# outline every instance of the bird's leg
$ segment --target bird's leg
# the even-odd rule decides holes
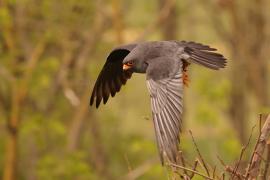
[[[187,67],[191,64],[186,61],[183,61],[183,84],[188,87],[189,80],[187,71]]]

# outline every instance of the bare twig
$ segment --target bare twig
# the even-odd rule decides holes
[[[216,174],[215,176],[216,171],[216,167],[215,165],[212,176],[215,180],[215,178]]]
[[[231,179],[234,179],[234,177],[238,177],[236,178],[241,180],[242,179],[244,179],[244,175],[243,175],[239,172],[234,172],[234,169],[229,166],[228,167],[227,165],[225,170],[229,173],[231,174]]]
[[[225,173],[223,172],[221,176],[222,178],[222,180],[225,180]]]
[[[129,160],[127,154],[124,154],[124,157],[127,164],[128,170],[130,173],[132,170],[132,168]]]
[[[234,175],[235,176],[239,179],[245,178],[243,177],[245,176],[240,173],[235,171],[233,171],[235,170],[231,167],[225,164],[223,160],[218,156],[217,157],[220,162],[224,167],[225,171],[229,173],[231,175],[231,179],[233,179]]]
[[[194,142],[195,147],[200,159],[202,162],[203,166],[206,171],[208,176],[210,176],[210,174],[206,164],[202,156],[196,143],[191,130],[189,130],[189,132],[192,138],[193,144]]]
[[[251,133],[248,140],[247,144],[243,147],[242,148],[238,162],[237,162],[233,171],[233,173],[232,180],[234,177],[234,175],[237,171],[243,156],[245,151],[249,145],[251,140],[254,129],[256,126],[255,124],[252,128]]]
[[[198,160],[196,159],[193,167],[193,171],[197,171],[196,170],[196,169],[198,165]],[[192,174],[190,176],[191,180],[195,174],[196,173],[192,172]]]
[[[268,116],[261,131],[259,139],[257,142],[258,142],[253,154],[252,160],[247,172],[247,177],[250,176],[249,180],[250,179],[256,178],[259,174],[261,161],[262,159],[260,155],[263,155],[266,144],[268,139],[270,135],[270,115],[268,115]]]
[[[185,161],[183,156],[181,152],[181,159],[183,166],[174,164],[170,164],[170,166],[181,169],[182,171],[178,170],[177,174],[178,173],[182,179],[193,179],[194,175],[198,175],[206,179],[226,180],[225,179],[226,172],[229,176],[230,175],[229,179],[236,180],[234,179],[243,180],[253,180],[258,177],[260,178],[267,179],[269,166],[270,156],[270,141],[267,141],[270,135],[270,114],[267,119],[262,127],[262,121],[262,115],[260,115],[260,122],[259,127],[263,128],[260,131],[253,153],[252,153],[250,162],[248,165],[247,172],[242,172],[238,170],[243,158],[245,152],[250,145],[253,133],[256,126],[253,126],[248,141],[245,146],[243,146],[237,162],[234,166],[230,166],[225,164],[223,160],[218,156],[217,157],[220,162],[224,168],[224,172],[219,176],[215,165],[213,169],[205,163],[207,162],[204,160],[192,133],[192,131],[188,130],[191,136],[197,152],[199,157],[196,160],[194,166],[189,164],[186,168],[187,161]],[[268,148],[267,159],[263,158],[263,154],[266,144]],[[207,174],[202,173],[196,170],[198,163],[201,167]],[[263,171],[260,165],[261,161],[265,161],[265,170]],[[189,176],[187,172],[191,173]],[[183,171],[183,174],[179,173]],[[211,176],[209,175],[211,172]]]
[[[258,153],[259,152],[255,152],[261,159],[262,161],[266,163],[267,160],[263,157],[264,156]]]
[[[196,174],[209,180],[214,180],[214,179],[207,175],[205,175],[197,171],[195,171],[192,169],[184,167],[179,165],[173,164],[171,162],[170,166],[171,166],[182,169],[183,170],[184,170],[195,173]]]
[[[226,165],[222,159],[218,156],[217,157],[218,159],[223,166],[226,167]]]
[[[183,156],[183,152],[181,151],[180,150],[179,154],[181,162],[184,167],[186,167],[185,160]],[[184,174],[188,175],[187,171],[185,170],[184,169]]]
[[[259,138],[261,135],[261,117],[260,115],[259,127],[260,127],[259,131],[259,135],[256,142],[254,149],[249,162],[248,165],[245,175],[246,178],[250,177],[249,176],[250,167],[252,162],[252,160],[255,154],[255,151],[259,143]]]

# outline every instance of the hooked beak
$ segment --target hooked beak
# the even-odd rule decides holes
[[[131,68],[133,66],[126,65],[128,64],[123,64],[123,70],[127,70]]]

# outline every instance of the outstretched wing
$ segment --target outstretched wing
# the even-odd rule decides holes
[[[167,74],[165,78],[160,79],[155,77],[149,77],[150,71],[148,74],[147,86],[150,94],[151,100],[152,113],[154,124],[156,138],[162,163],[164,165],[164,159],[168,160],[175,163],[177,160],[178,147],[180,139],[179,140],[179,135],[181,127],[181,123],[183,104],[183,87],[182,72],[179,68],[175,75],[171,75]],[[167,69],[161,69],[160,73],[166,74]],[[165,67],[171,68],[171,65]],[[155,71],[156,67],[152,69]],[[155,66],[159,66],[156,63]]]
[[[183,52],[184,52],[183,56],[182,56],[184,60],[202,65],[211,69],[213,69],[217,70],[226,66],[226,58],[224,58],[224,56],[218,53],[214,52],[216,49],[199,43],[182,41],[175,41],[179,46],[183,48]]]
[[[114,97],[116,93],[120,91],[122,85],[124,85],[128,79],[130,79],[133,72],[131,70],[123,71],[122,67],[124,67],[122,63],[124,59],[136,45],[137,44],[130,44],[128,45],[122,46],[115,49],[111,52],[107,58],[107,60],[100,73],[95,83],[92,93],[90,101],[90,105],[93,105],[95,101],[96,103],[96,108],[98,108],[102,99],[104,104],[106,103],[110,95]]]

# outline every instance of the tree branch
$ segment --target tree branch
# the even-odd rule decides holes
[[[254,152],[254,154],[250,165],[248,169],[248,176],[246,177],[250,176],[249,179],[250,180],[251,180],[255,178],[259,175],[260,171],[260,166],[262,158],[263,153],[270,135],[270,116],[269,114],[264,125],[261,131],[261,133],[259,139],[258,144],[255,149]]]
[[[179,165],[173,164],[172,163],[168,165],[170,165],[170,166],[185,170],[196,174],[209,180],[214,180],[214,179],[207,175],[205,175],[199,172],[189,168],[184,167]]]

